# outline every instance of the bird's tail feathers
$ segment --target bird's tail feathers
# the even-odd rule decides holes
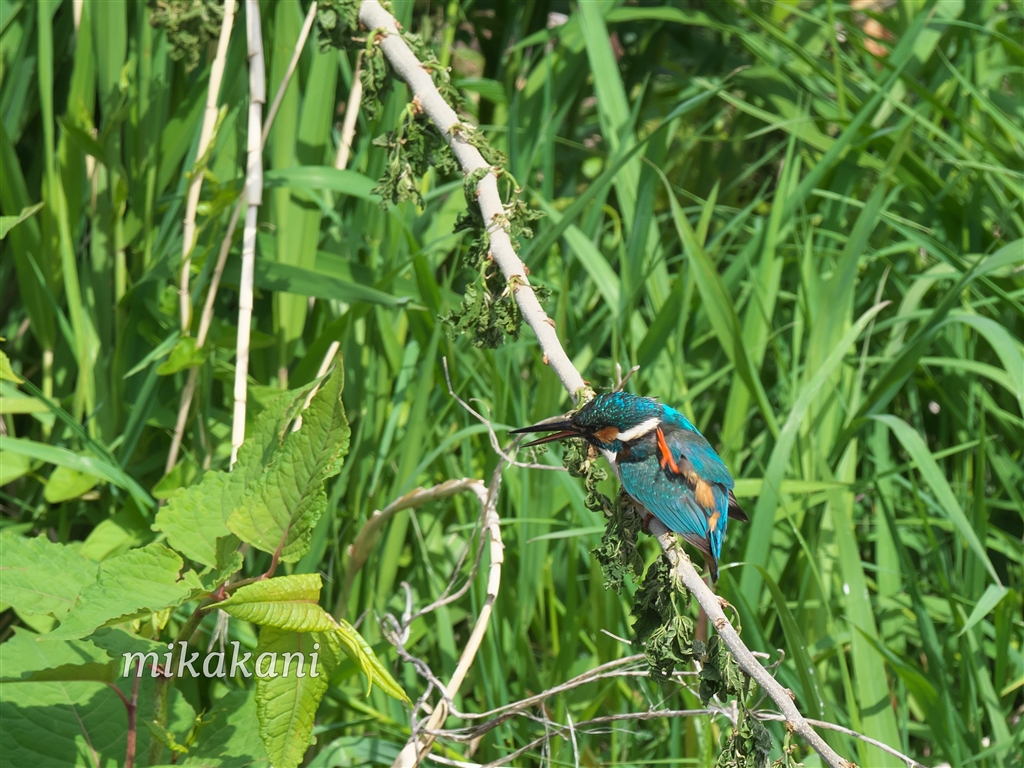
[[[744,522],[749,522],[749,518],[743,509],[739,505],[737,500],[732,490],[728,491],[728,518]]]

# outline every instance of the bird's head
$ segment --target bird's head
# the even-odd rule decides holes
[[[653,399],[622,392],[613,392],[598,395],[576,411],[569,414],[548,419],[528,427],[512,430],[512,434],[547,432],[553,433],[525,444],[531,446],[573,437],[583,438],[602,450],[618,453],[624,445],[640,439],[652,433],[661,422],[663,411],[662,405]]]

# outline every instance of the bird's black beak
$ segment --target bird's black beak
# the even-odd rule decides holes
[[[579,432],[574,429],[570,420],[564,416],[557,416],[530,426],[511,430],[510,434],[521,434],[541,432],[549,432],[553,433],[524,444],[524,447],[534,446],[572,437],[580,437]]]

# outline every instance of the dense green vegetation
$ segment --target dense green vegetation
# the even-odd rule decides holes
[[[805,715],[851,728],[930,765],[1021,765],[1024,701],[1024,141],[1024,21],[1019,4],[985,0],[898,0],[891,4],[741,0],[675,3],[392,1],[394,15],[431,46],[464,100],[463,113],[505,156],[522,201],[543,214],[520,249],[574,364],[597,390],[615,386],[616,366],[640,368],[625,386],[684,410],[726,459],[752,522],[730,525],[717,591],[735,607],[745,643],[769,657]],[[0,254],[0,335],[11,366],[0,382],[0,557],[31,574],[53,599],[25,598],[5,573],[0,654],[5,679],[44,672],[52,682],[0,682],[1,726],[26,733],[2,760],[123,765],[128,727],[120,695],[104,683],[110,656],[134,643],[174,641],[233,559],[156,523],[156,515],[229,481],[242,226],[238,226],[205,348],[182,341],[178,288],[187,188],[195,172],[204,175],[191,268],[192,338],[245,172],[249,83],[243,2],[231,38],[212,152],[196,157],[219,21],[187,52],[195,28],[154,28],[142,0],[87,3],[0,0]],[[359,50],[321,48],[315,26],[267,139],[257,249],[247,435],[281,435],[336,340],[341,346],[344,415],[352,431],[343,466],[317,466],[311,534],[282,557],[277,576],[321,573],[320,605],[357,627],[414,702],[428,687],[415,664],[399,661],[380,620],[427,607],[450,585],[473,584],[462,596],[413,621],[404,648],[447,682],[485,600],[487,549],[478,569],[480,503],[471,493],[438,499],[390,518],[359,568],[348,548],[372,514],[412,490],[463,477],[489,480],[498,462],[487,429],[453,399],[445,381],[503,432],[571,407],[527,328],[517,339],[473,326],[457,335],[450,314],[485,289],[467,233],[452,230],[468,203],[457,175],[391,167],[383,136],[408,118],[408,90],[367,53],[371,76],[346,173],[333,167]],[[608,591],[594,555],[605,524],[569,473],[506,468],[497,507],[506,551],[494,615],[455,705],[477,713],[517,701],[631,653],[633,590]],[[434,753],[473,764],[498,760],[571,721],[579,726],[538,743],[514,763],[714,765],[732,729],[722,713],[580,725],[595,716],[702,708],[690,685],[635,676],[603,679],[558,695],[467,743],[443,738]],[[252,680],[179,682],[161,731],[140,729],[139,765],[169,763],[172,745],[192,741],[177,763],[243,766],[264,758],[252,714]],[[317,767],[390,763],[410,735],[409,706],[365,682],[375,663],[364,647],[331,671],[307,759]],[[147,569],[170,576],[165,611],[143,602],[110,617],[135,619],[88,636],[61,623],[79,591]],[[308,6],[305,0],[260,2],[269,102],[283,80]],[[903,761],[838,732],[821,732],[835,749],[862,766],[901,766]],[[199,373],[179,460],[164,473],[182,392],[194,367]],[[247,541],[240,579],[268,571],[275,548]],[[384,209],[372,189],[385,172],[413,198]],[[140,719],[158,709],[161,688],[147,679],[139,693]],[[30,635],[55,629],[53,657],[35,657]],[[227,638],[255,648],[253,624],[232,619]],[[219,625],[210,611],[192,643],[204,651]],[[772,760],[783,757],[784,727],[771,722]],[[535,461],[560,466],[557,447]],[[298,438],[278,449],[301,457]],[[819,760],[794,741],[806,766]],[[660,550],[644,537],[648,564]],[[152,3],[211,9],[215,3]],[[192,728],[203,709],[211,726]]]

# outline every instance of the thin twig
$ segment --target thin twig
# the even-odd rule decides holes
[[[479,496],[487,490],[482,481],[476,478],[462,478],[447,481],[431,488],[418,488],[411,491],[381,510],[375,510],[370,516],[349,547],[343,585],[334,612],[335,618],[343,618],[355,576],[365,563],[384,525],[398,512],[417,507],[434,500],[448,498],[469,489]]]
[[[132,684],[132,693],[130,698],[125,704],[127,711],[127,719],[128,725],[126,741],[127,741],[126,750],[125,768],[133,768],[135,760],[136,747],[137,741],[137,711],[139,688],[141,677],[141,668],[138,673],[134,676]],[[141,660],[137,663],[141,667]]]
[[[190,183],[187,196],[183,232],[182,256],[183,260],[179,278],[179,299],[182,334],[190,334],[191,318],[191,303],[189,289],[192,250],[194,246],[197,212],[204,173],[202,166],[211,141],[219,112],[217,102],[226,64],[227,52],[233,26],[236,0],[225,0],[223,18],[215,56],[212,63],[204,114],[194,168],[194,175]]]
[[[568,471],[561,466],[527,462],[521,462],[516,460],[502,449],[496,433],[489,419],[481,414],[455,393],[451,380],[448,366],[447,357],[442,357],[442,361],[449,395],[458,402],[462,408],[472,415],[488,429],[492,450],[509,465],[523,468],[553,471]],[[516,446],[521,438],[517,438],[512,446]]]
[[[807,722],[814,726],[833,731],[855,738],[886,752],[904,761],[909,768],[927,768],[926,766],[882,742],[845,727],[824,721],[813,719],[807,719]],[[758,719],[764,720],[786,721],[785,715],[777,713],[757,713]]]
[[[247,36],[250,77],[250,97],[247,146],[246,202],[247,206],[243,240],[238,323],[236,350],[237,354],[234,384],[234,407],[230,466],[234,466],[239,448],[244,438],[251,320],[253,305],[253,291],[257,214],[262,200],[262,109],[266,99],[264,61],[258,0],[247,0]]]
[[[349,160],[359,110],[363,93],[361,77],[362,50],[356,57],[356,64],[353,74],[353,79],[348,100],[346,104],[346,110],[334,165],[336,169],[342,170],[346,168]]]
[[[494,173],[488,173],[477,183],[477,200],[486,226],[491,235],[491,253],[511,286],[524,319],[535,332],[546,360],[574,400],[580,399],[586,392],[586,384],[563,349],[553,326],[530,287],[521,261],[500,222],[504,220],[504,209]],[[686,556],[679,551],[676,537],[655,519],[650,525],[680,580],[697,599],[742,669],[759,683],[785,715],[793,730],[808,742],[831,768],[844,768],[850,764],[842,758],[819,736],[795,707],[792,694],[781,686],[760,664],[745,645],[724,614],[718,598],[702,580]],[[460,122],[456,113],[440,94],[430,76],[402,38],[394,18],[375,0],[362,0],[358,18],[365,28],[381,32],[379,45],[395,72],[409,85],[412,95],[445,138],[466,174],[489,167],[477,149],[464,138],[464,129],[456,131],[452,128]],[[515,757],[506,756],[503,763]]]
[[[213,271],[207,292],[196,340],[196,348],[203,348],[213,319],[216,295],[231,248],[245,195],[243,194],[236,203],[231,215],[226,233],[221,243],[217,261]],[[171,446],[165,466],[165,474],[169,473],[176,463],[199,373],[198,366],[189,369],[189,375],[181,395]],[[294,72],[296,63],[306,43],[317,4],[313,2],[296,43],[291,62],[285,76],[282,80],[275,96],[275,105],[279,104]],[[261,132],[261,148],[265,145],[267,137],[277,111],[273,109],[264,120]]]
[[[500,460],[488,488],[484,489],[481,483],[473,488],[481,502],[482,512],[482,526],[489,536],[490,563],[486,588],[486,596],[466,645],[447,685],[440,688],[443,698],[430,714],[421,732],[414,726],[412,736],[392,764],[392,768],[413,768],[428,754],[437,735],[436,731],[443,725],[449,710],[449,704],[457,694],[475,658],[487,629],[499,591],[504,552],[497,509],[497,502],[504,463]]]
[[[330,345],[322,361],[316,378],[321,379],[325,376],[332,362],[335,358],[340,348],[340,341],[334,341]],[[303,410],[307,409],[319,388],[320,384],[319,382],[311,388],[304,401]],[[296,432],[302,427],[302,416],[300,412],[295,421],[292,431]]]

